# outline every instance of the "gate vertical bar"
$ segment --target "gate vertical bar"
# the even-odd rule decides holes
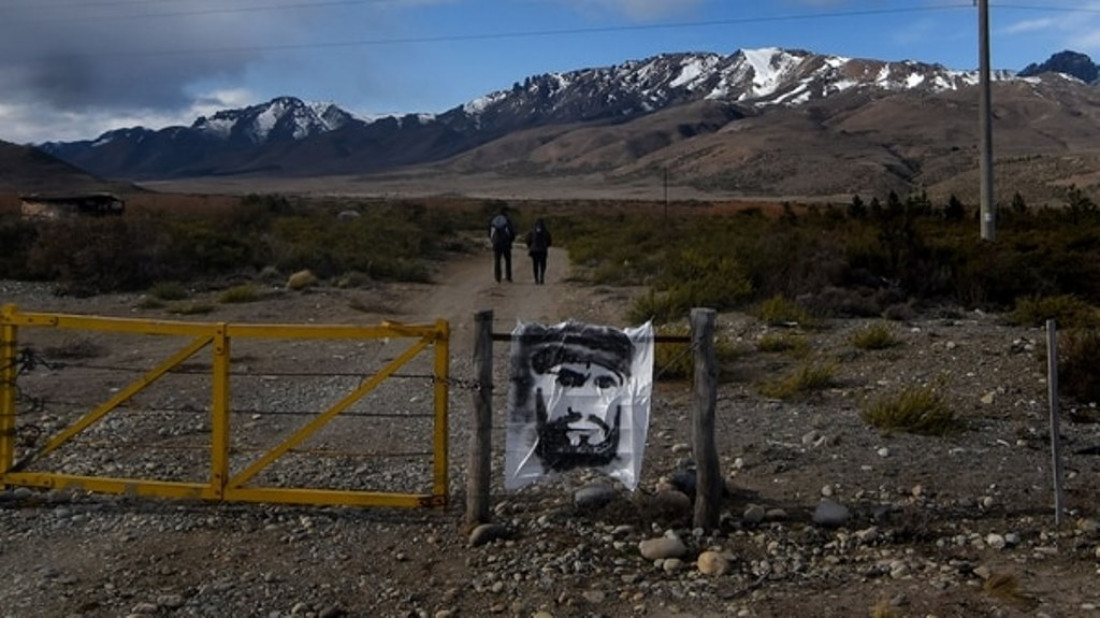
[[[210,483],[214,498],[223,499],[225,488],[229,479],[229,463],[230,431],[229,412],[230,390],[230,339],[227,334],[227,324],[221,323],[216,326],[213,341],[211,423],[211,470]]]
[[[449,340],[450,334],[448,321],[437,319],[436,328],[434,382],[435,409],[434,430],[434,475],[433,496],[439,499],[437,506],[445,507],[448,491],[448,455],[449,451],[448,438],[449,367]]]
[[[0,311],[3,319],[0,325],[0,474],[8,472],[14,464],[15,434],[15,410],[17,367],[17,329],[9,318],[15,313],[15,305],[5,304]]]

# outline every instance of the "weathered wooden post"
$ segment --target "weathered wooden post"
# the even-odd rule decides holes
[[[695,307],[690,313],[692,347],[694,351],[694,393],[695,405],[693,413],[693,453],[697,468],[696,491],[693,525],[697,528],[712,530],[717,528],[719,522],[722,482],[715,440],[715,414],[717,394],[717,370],[714,346],[715,310]]]
[[[1047,337],[1048,386],[1052,465],[1054,492],[1055,526],[1061,526],[1064,520],[1063,489],[1063,474],[1060,441],[1060,421],[1058,387],[1058,359],[1057,328],[1055,320],[1046,320]]]
[[[475,314],[474,352],[473,359],[477,380],[477,388],[473,392],[474,416],[469,449],[468,462],[466,523],[470,527],[489,522],[490,506],[491,465],[492,393],[492,336],[493,310],[484,310]]]

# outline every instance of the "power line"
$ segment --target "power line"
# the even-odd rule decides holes
[[[494,32],[306,43],[193,48],[170,50],[141,50],[142,54],[148,56],[163,56],[203,54],[249,53],[263,51],[287,51],[292,50],[405,45],[569,36],[633,32],[681,30],[757,24],[880,16],[953,11],[974,8],[972,0],[962,0],[930,6],[926,5],[888,8],[841,11],[825,11],[767,16],[676,22],[520,31]],[[317,2],[301,2],[239,7],[106,16],[64,17],[36,21],[149,19],[269,11],[299,10],[337,6],[374,5],[390,4],[395,0],[321,0]],[[1057,7],[1007,3],[994,5],[999,8],[1014,10],[1100,13],[1100,8],[1080,7]],[[104,0],[96,3],[54,5],[55,7],[148,5],[147,0]],[[135,50],[86,54],[90,56],[118,56],[132,54]]]
[[[290,50],[421,44],[565,36],[703,28],[761,23],[804,21],[825,18],[829,19],[934,12],[971,8],[970,4],[963,2],[949,5],[827,12],[680,22],[540,30],[426,36],[291,44],[256,45],[214,48],[210,47],[155,51],[141,50],[144,56],[166,56],[170,55],[247,53],[261,51],[285,51]],[[131,54],[133,50],[90,54],[94,56],[117,56]]]

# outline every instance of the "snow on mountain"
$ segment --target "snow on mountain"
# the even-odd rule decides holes
[[[939,65],[908,61],[892,62],[815,54],[807,51],[770,47],[740,50],[730,55],[707,53],[667,54],[606,67],[531,76],[509,90],[495,91],[457,107],[479,126],[489,117],[526,114],[532,125],[540,119],[548,121],[631,115],[653,111],[671,105],[703,99],[732,102],[760,108],[776,105],[793,106],[854,89],[894,92],[909,90],[939,92],[972,86],[979,81],[978,71],[955,71]],[[993,80],[1016,79],[1011,71],[993,72]]]
[[[190,126],[193,130],[215,139],[225,140],[236,139],[258,144],[266,142],[273,138],[280,139],[298,140],[337,129],[354,120],[354,116],[331,103],[312,102],[308,103],[292,97],[279,97],[267,102],[242,109],[220,111],[209,117],[200,117]]]
[[[907,92],[932,94],[972,87],[980,81],[978,71],[962,71],[915,61],[887,61],[818,54],[803,50],[769,47],[740,50],[728,55],[713,53],[670,53],[608,66],[528,76],[508,89],[491,92],[439,114],[395,114],[366,117],[354,115],[331,103],[304,102],[292,97],[280,97],[246,108],[225,110],[199,118],[189,127],[179,126],[154,131],[138,128],[107,132],[93,142],[52,143],[41,146],[45,151],[104,176],[157,177],[231,173],[254,169],[343,170],[350,172],[442,160],[518,131],[548,126],[628,121],[672,107],[706,101],[726,104],[742,114],[768,113],[773,109],[806,105],[851,91],[877,99]],[[1050,79],[1049,75],[1025,78],[1008,71],[994,71],[994,81]]]

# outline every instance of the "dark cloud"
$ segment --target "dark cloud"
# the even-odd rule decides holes
[[[190,104],[189,85],[216,76],[224,77],[242,74],[265,46],[274,41],[295,40],[301,30],[301,12],[283,11],[244,13],[225,12],[227,3],[187,0],[165,3],[107,2],[63,5],[51,0],[13,0],[16,4],[0,9],[0,87],[4,101],[35,104],[63,111],[76,111],[92,108],[161,108],[182,107]]]

